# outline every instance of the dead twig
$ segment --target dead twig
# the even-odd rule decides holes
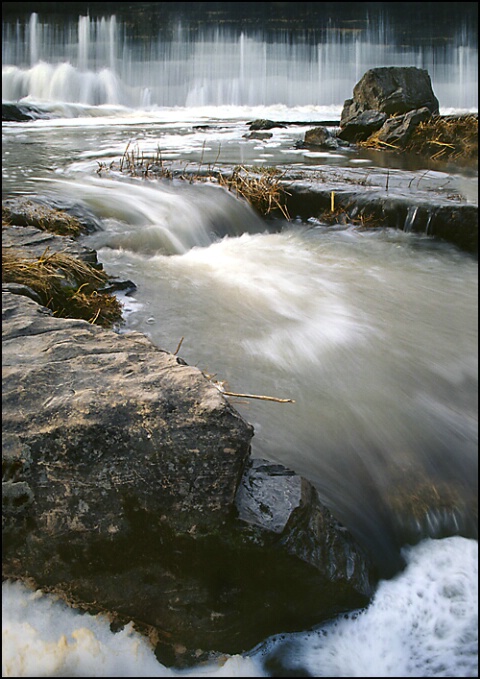
[[[182,337],[179,342],[175,351],[174,353],[173,351],[173,355],[177,355],[179,351],[184,340],[184,337]]]
[[[255,399],[261,400],[272,401],[282,403],[295,403],[295,401],[291,399],[284,399],[271,396],[261,395],[248,394],[242,393],[228,392],[221,389],[219,390],[226,396]]]

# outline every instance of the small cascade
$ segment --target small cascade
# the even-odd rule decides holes
[[[418,206],[413,205],[408,208],[407,213],[404,224],[404,231],[408,233],[411,232],[415,224],[415,219],[417,215],[418,211]]]
[[[432,215],[431,211],[428,215],[425,229],[425,233],[426,235],[430,235],[429,232],[430,226],[432,219]]]
[[[130,251],[147,255],[169,255],[182,254],[195,247],[205,247],[224,237],[239,236],[245,233],[264,233],[267,229],[266,224],[245,201],[236,198],[224,188],[214,185],[191,186],[180,182],[174,184],[150,183],[128,181],[128,191],[124,190],[126,181],[116,181],[108,179],[85,177],[75,179],[75,194],[79,202],[108,224],[108,231],[103,231],[92,236],[90,245],[96,249],[103,247]],[[53,193],[55,202],[68,197],[71,192],[70,181],[47,181],[48,191]]]

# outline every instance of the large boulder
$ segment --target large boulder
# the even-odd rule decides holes
[[[249,458],[253,430],[217,388],[198,368],[189,366],[179,357],[156,347],[138,332],[120,334],[79,320],[57,318],[32,299],[6,291],[2,295],[3,319],[3,422],[2,433],[3,577],[27,580],[62,596],[69,602],[91,612],[105,611],[118,626],[131,620],[152,639],[162,662],[179,666],[198,661],[205,652],[243,652],[270,634],[305,628],[338,613],[367,605],[376,579],[370,561],[345,528],[322,505],[313,486],[294,473],[263,461],[257,464]]]
[[[353,99],[346,100],[341,117],[342,128],[348,120],[367,110],[374,110],[384,113],[389,116],[402,114],[412,110],[427,107],[432,115],[439,114],[439,103],[433,91],[430,77],[428,71],[414,67],[383,67],[368,70],[353,89]]]
[[[408,132],[403,136],[408,137],[413,127],[425,118],[423,111],[427,112],[428,117],[439,113],[439,103],[433,91],[430,76],[426,70],[415,67],[385,67],[368,70],[354,87],[353,97],[345,101],[341,116],[339,138],[354,143],[366,140],[383,126],[388,125],[391,116],[398,118],[395,124],[397,128],[403,120],[398,117],[413,111],[422,110],[422,115],[408,118]]]
[[[146,508],[179,530],[189,530],[195,525],[217,525],[229,516],[238,483],[248,455],[253,430],[229,404],[219,391],[197,368],[186,366],[175,355],[158,349],[141,333],[118,334],[80,320],[55,318],[43,307],[21,296],[3,292],[3,432],[21,443],[21,450],[29,450],[28,477],[34,489],[45,488],[36,500],[35,522],[53,535],[68,535],[87,531],[106,536],[118,533],[128,525],[127,507]]]

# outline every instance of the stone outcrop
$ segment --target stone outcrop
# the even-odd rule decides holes
[[[95,250],[79,244],[75,239],[46,232],[32,226],[22,226],[12,225],[2,229],[2,248],[15,250],[21,252],[23,256],[39,258],[46,252],[62,252],[78,259],[96,268],[101,268]]]
[[[55,317],[20,285],[7,284],[2,291],[2,352],[3,364],[2,439],[3,577],[25,580],[61,595],[70,603],[90,612],[106,612],[118,627],[132,619],[138,629],[149,635],[162,662],[183,667],[211,652],[244,652],[270,634],[304,629],[336,614],[367,605],[375,584],[375,573],[367,556],[321,502],[312,484],[282,466],[249,458],[253,430],[206,375],[177,356],[156,347],[142,333],[119,333],[79,320]],[[30,228],[9,226],[4,236],[10,244],[34,240]],[[57,248],[71,239],[54,237]]]
[[[427,107],[432,115],[439,113],[439,103],[433,91],[429,74],[426,70],[415,67],[382,67],[368,70],[353,89],[353,98],[345,101],[341,117],[341,123],[342,127],[350,120],[366,110],[374,110],[388,115],[386,116],[397,115],[423,107]]]
[[[60,202],[58,198],[51,196],[43,198],[39,196],[19,196],[6,199],[2,201],[2,221],[10,225],[34,227],[49,234],[53,234],[73,237],[101,230],[101,224],[95,216],[77,203],[67,203],[64,199]]]
[[[478,205],[433,196],[417,195],[407,195],[399,189],[390,191],[378,183],[367,187],[346,181],[348,177],[344,170],[345,180],[340,183],[336,175],[330,180],[324,177],[322,181],[292,181],[286,174],[284,181],[289,193],[287,205],[290,214],[305,220],[313,217],[322,219],[331,213],[332,191],[336,210],[351,223],[361,223],[370,224],[371,228],[380,227],[414,232],[434,237],[453,244],[461,249],[474,255],[478,254]]]
[[[414,126],[431,116],[439,114],[439,103],[433,91],[430,76],[426,70],[413,67],[385,67],[368,70],[353,89],[353,98],[345,100],[340,122],[339,138],[354,143],[365,141],[373,134],[380,130],[381,139],[387,143],[397,143],[404,147]],[[416,110],[417,114],[410,114]]]
[[[36,489],[47,485],[36,503],[35,520],[54,534],[91,531],[98,535],[116,534],[125,527],[125,502],[143,508],[148,497],[149,508],[168,523],[173,517],[176,529],[189,530],[195,524],[216,525],[228,516],[248,452],[252,430],[231,407],[215,386],[206,379],[198,369],[185,366],[176,356],[157,349],[141,334],[117,334],[82,321],[55,318],[32,301],[17,295],[4,294],[3,360],[4,432],[19,438],[30,449],[29,478]]]

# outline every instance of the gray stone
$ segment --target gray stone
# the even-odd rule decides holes
[[[278,541],[274,539],[273,544],[323,573],[326,581],[342,583],[361,596],[369,596],[372,592],[372,575],[365,555],[345,527],[341,525],[322,503],[315,488],[305,479],[284,466],[267,461],[253,459],[246,469],[237,493],[236,504],[240,520],[261,529],[256,535],[256,541],[272,542],[269,533],[279,535]]]
[[[248,133],[242,136],[246,139],[259,140],[265,140],[270,139],[273,135],[272,133],[266,132],[257,132],[253,131],[255,132]]]
[[[48,482],[48,490],[37,499],[36,510],[38,526],[44,525],[48,532],[69,531],[78,521],[78,502],[64,503],[65,494],[82,497],[81,528],[109,533],[124,522],[123,496],[128,492],[131,500],[186,528],[196,523],[210,523],[213,515],[227,516],[248,451],[253,431],[230,406],[214,385],[196,368],[180,365],[176,357],[155,347],[139,332],[119,335],[82,321],[51,317],[44,308],[23,297],[3,292],[3,428],[7,433],[18,435],[35,453],[37,464],[31,472],[35,483]]]
[[[354,87],[353,97],[345,100],[341,116],[339,138],[346,141],[358,143],[367,139],[372,134],[387,124],[399,128],[404,121],[407,129],[399,131],[399,139],[407,138],[416,122],[416,115],[408,119],[396,119],[401,115],[413,111],[426,109],[431,116],[439,113],[439,104],[432,88],[430,76],[426,70],[413,67],[386,67],[369,69]],[[385,136],[391,136],[392,128],[386,127]],[[396,118],[395,122],[388,121],[392,116]]]
[[[433,115],[439,113],[439,103],[433,91],[429,74],[426,70],[415,67],[382,67],[368,70],[361,79],[354,87],[353,94],[353,101],[358,107],[358,111],[375,110],[385,113],[389,116],[402,114],[412,110],[427,107]],[[343,127],[344,117],[342,112],[341,126]]]
[[[285,128],[286,126],[282,123],[281,123],[266,119],[257,119],[249,123],[250,130],[254,131],[255,130],[267,130],[272,129],[277,127],[280,128]]]
[[[265,460],[253,460],[250,466],[245,473],[237,492],[236,503],[240,519],[246,522],[276,533],[282,533],[294,509],[300,506],[302,494],[302,479],[291,471],[280,465],[275,465]]]
[[[351,113],[341,121],[342,128],[338,134],[339,139],[355,143],[366,140],[369,136],[381,128],[387,119],[387,114],[374,110],[366,110],[353,114]],[[356,110],[356,105],[352,108]]]
[[[102,268],[101,264],[99,264],[95,250],[79,244],[77,241],[67,236],[55,235],[32,226],[9,225],[2,227],[2,247],[4,250],[9,249],[20,251],[24,257],[38,258],[47,253],[60,252],[70,255],[96,268]]]
[[[431,114],[427,106],[420,109],[411,111],[402,115],[389,118],[383,125],[376,136],[376,139],[392,146],[397,146],[401,148],[405,147],[410,139],[413,132],[420,123],[431,118]]]
[[[304,139],[305,145],[310,146],[314,146],[330,150],[338,148],[339,144],[338,140],[325,126],[319,126],[306,131]]]
[[[77,229],[77,236],[81,233],[91,233],[101,229],[100,222],[88,209],[80,204],[71,202],[54,196],[28,195],[24,196],[10,197],[2,201],[2,218],[7,224],[19,226],[33,226],[43,231],[47,231],[61,235],[72,235],[72,229]]]

